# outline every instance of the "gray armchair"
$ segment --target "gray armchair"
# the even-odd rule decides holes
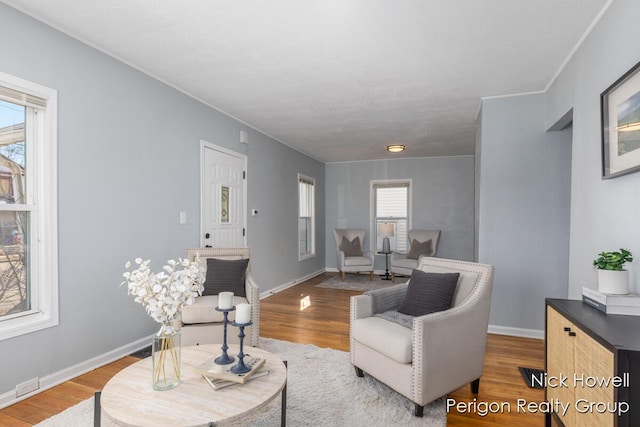
[[[223,343],[223,313],[215,310],[218,305],[218,295],[198,296],[194,304],[183,307],[182,315],[179,324],[181,331],[181,346],[187,346],[200,344]],[[257,346],[258,342],[260,322],[260,306],[259,289],[251,273],[251,266],[249,262],[246,269],[245,286],[246,297],[234,295],[234,306],[243,303],[251,303],[251,317],[252,325],[245,329],[245,345]],[[198,257],[202,260],[203,269],[207,267],[207,258],[230,260],[248,259],[250,255],[250,248],[191,248],[186,250],[186,256],[190,261]],[[227,337],[228,343],[239,343],[237,328],[228,326]],[[228,320],[231,321],[235,319],[235,312],[230,312]]]
[[[364,250],[365,247],[364,242],[366,231],[365,229],[334,229],[334,235],[336,244],[337,260],[337,267],[341,274],[341,280],[344,281],[346,272],[369,272],[370,280],[373,280],[374,262],[375,258],[373,252]],[[348,244],[353,242],[358,237],[359,253],[356,248],[355,252],[350,253],[354,248]],[[350,246],[348,249],[343,244]],[[346,239],[347,244],[342,239]]]
[[[425,405],[471,382],[472,393],[477,393],[483,369],[493,278],[493,266],[484,264],[421,256],[418,269],[426,272],[439,273],[459,273],[450,309],[414,317],[397,312],[407,293],[408,282],[351,297],[350,324],[350,359],[358,376],[363,376],[365,372],[379,380],[409,399],[415,404],[415,416],[422,416]],[[405,325],[397,323],[398,319],[389,320],[388,312],[404,317]],[[386,312],[387,317],[380,317],[375,315]]]
[[[390,256],[390,268],[392,280],[394,284],[396,275],[410,276],[413,269],[417,268],[418,262],[417,256],[416,259],[408,258],[409,253],[393,252]],[[432,252],[429,256],[435,257],[437,254],[438,245],[441,232],[440,230],[423,230],[413,229],[408,232],[408,239],[409,247],[411,247],[411,243],[414,239],[421,243],[431,240],[431,246]]]

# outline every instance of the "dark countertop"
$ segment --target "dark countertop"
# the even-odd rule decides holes
[[[587,332],[595,339],[610,349],[640,351],[640,316],[618,315],[606,314],[584,303],[580,300],[557,299],[547,298],[546,303],[564,316]]]

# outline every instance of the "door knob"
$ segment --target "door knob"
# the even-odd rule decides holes
[[[208,233],[206,233],[205,236],[206,239],[209,239],[210,238],[210,234]]]

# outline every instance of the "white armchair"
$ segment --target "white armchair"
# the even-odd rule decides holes
[[[218,295],[197,296],[195,303],[184,307],[179,325],[181,329],[181,340],[183,346],[217,343],[223,343],[223,313],[215,310],[218,305]],[[251,346],[257,346],[259,334],[260,308],[259,289],[251,273],[251,267],[249,262],[246,269],[245,284],[245,297],[234,295],[234,306],[243,303],[249,303],[251,307],[251,317],[252,325],[245,329],[245,344]],[[201,260],[204,269],[207,265],[207,259],[235,260],[250,259],[250,248],[191,248],[186,250],[186,256],[189,260],[193,260],[198,256]],[[228,343],[239,343],[237,328],[228,325],[227,338]],[[235,319],[235,312],[230,312],[228,318],[229,322]]]
[[[341,274],[341,280],[344,281],[346,272],[369,272],[370,280],[373,280],[374,262],[375,258],[373,252],[364,250],[365,247],[364,242],[366,231],[365,229],[334,229],[334,235],[336,244],[337,260],[337,267]],[[345,245],[349,246],[348,249]]]
[[[415,317],[397,312],[405,299],[408,283],[368,292],[351,298],[350,323],[350,358],[358,376],[363,376],[365,372],[387,385],[414,403],[416,416],[422,416],[425,405],[471,382],[472,393],[477,393],[483,369],[493,277],[493,266],[469,262],[427,257],[421,257],[417,270],[434,273],[459,273],[450,308],[445,310]],[[375,314],[396,313],[396,317],[393,321]],[[405,325],[396,323],[402,316]]]
[[[413,269],[417,268],[419,255],[415,258],[408,258],[409,253],[393,252],[390,256],[390,267],[392,282],[395,283],[396,275],[410,276]],[[423,230],[413,229],[408,232],[408,242],[410,248],[414,238],[417,242],[424,243],[431,240],[431,246],[432,252],[426,256],[436,257],[438,246],[441,230]]]

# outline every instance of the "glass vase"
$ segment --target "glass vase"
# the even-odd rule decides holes
[[[153,337],[152,350],[152,368],[152,383],[153,389],[162,391],[171,389],[175,387],[180,383],[181,369],[181,340],[180,331],[175,330],[171,324],[163,324],[157,334]]]

